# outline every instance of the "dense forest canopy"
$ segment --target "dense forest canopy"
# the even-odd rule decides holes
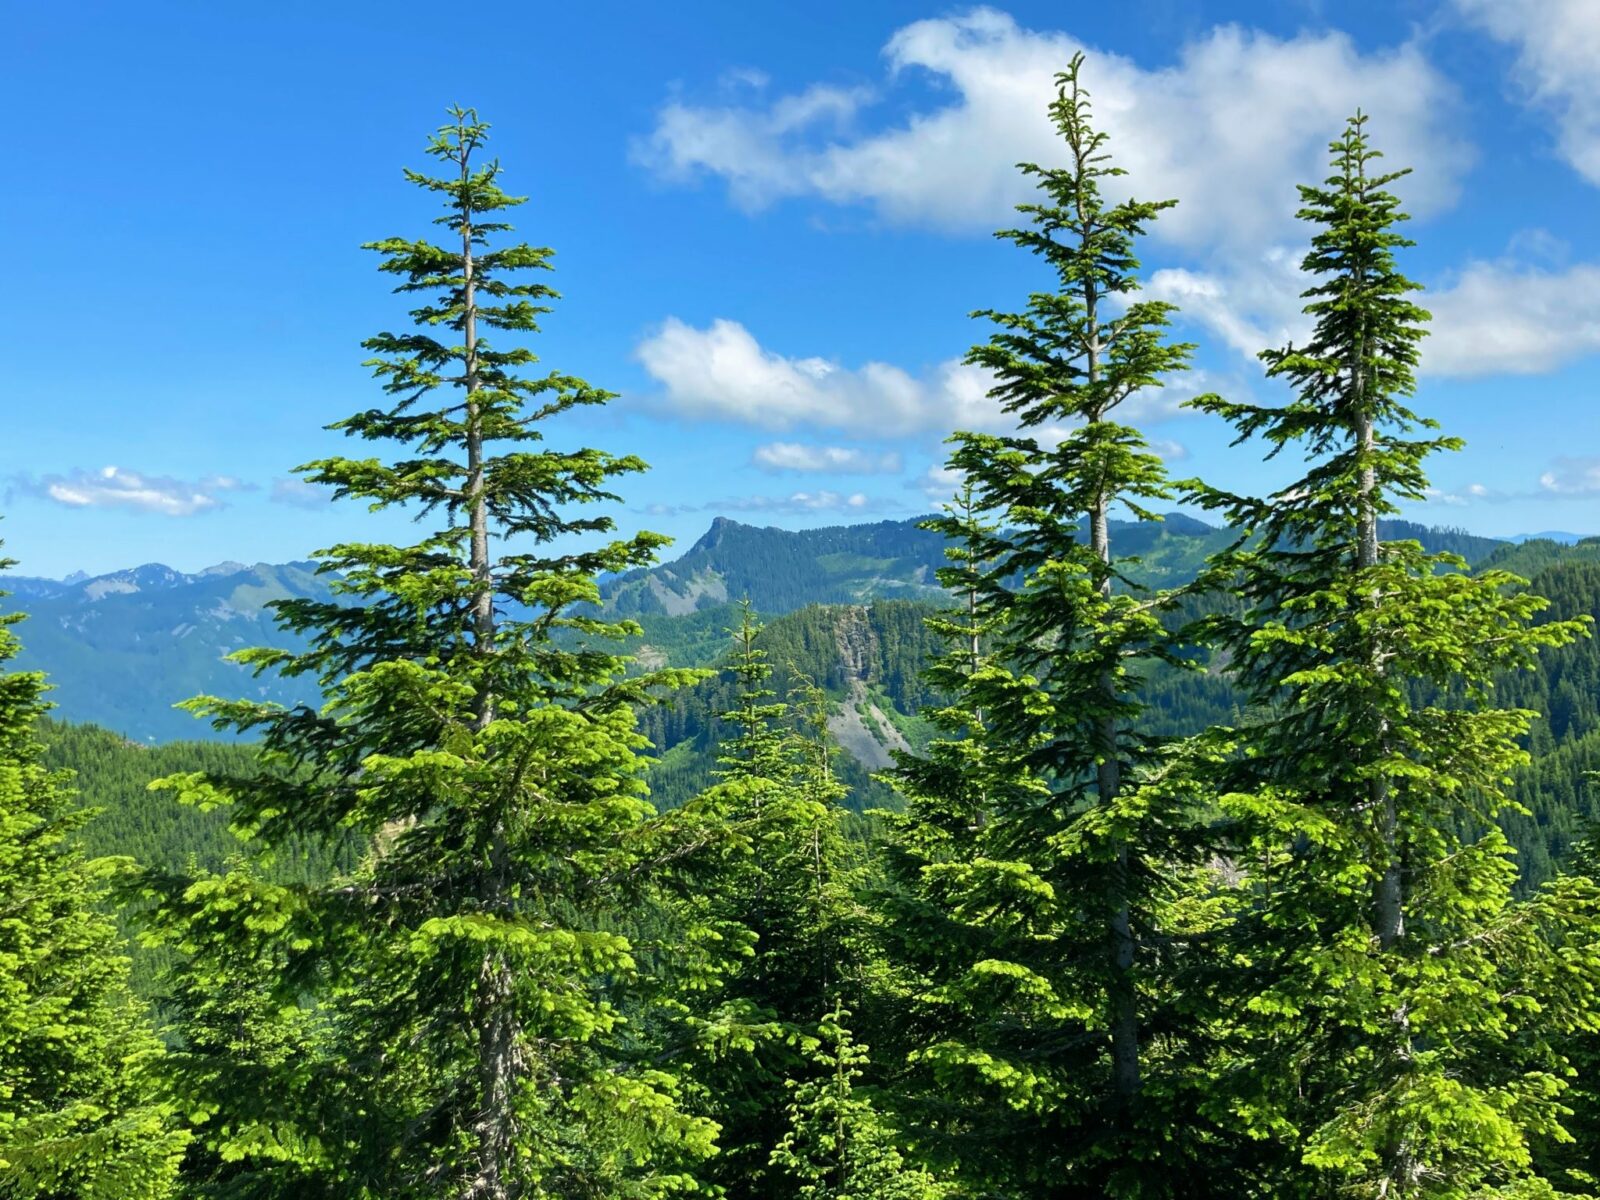
[[[562,414],[608,405],[611,392],[539,361],[531,346],[554,302],[552,249],[518,241],[485,121],[456,106],[406,178],[440,207],[431,232],[369,243],[412,320],[366,340],[379,398],[332,426],[360,449],[301,466],[306,481],[418,518],[409,543],[375,542],[360,522],[310,562],[71,584],[19,578],[0,627],[0,1196],[10,1200],[501,1200],[694,1196],[807,1200],[1040,1200],[1205,1197],[1526,1200],[1600,1193],[1600,898],[1594,781],[1600,759],[1600,541],[1505,543],[1400,520],[1457,439],[1413,406],[1430,317],[1406,267],[1405,171],[1384,169],[1363,113],[1331,131],[1326,179],[1300,186],[1310,338],[1261,352],[1282,404],[1206,393],[1189,403],[1299,475],[1268,496],[1175,475],[1138,423],[1137,395],[1184,378],[1195,348],[1173,336],[1174,305],[1144,296],[1140,245],[1182,199],[1144,200],[1094,113],[1081,54],[1055,78],[1056,165],[1020,164],[1035,193],[998,238],[1032,265],[1032,291],[987,310],[970,354],[1014,428],[950,431],[956,493],[935,517],[785,534],[723,520],[672,563],[658,534],[617,527],[637,456],[567,443]],[[206,690],[183,706],[212,740],[128,739],[156,674]],[[41,655],[69,684],[106,683],[101,725],[50,717]]]

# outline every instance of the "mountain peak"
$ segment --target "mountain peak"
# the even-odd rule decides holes
[[[709,550],[717,547],[728,534],[737,529],[745,528],[741,523],[725,516],[716,516],[712,521],[708,529],[690,548],[690,552]]]

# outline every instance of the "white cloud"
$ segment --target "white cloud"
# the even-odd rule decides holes
[[[981,370],[951,360],[918,377],[887,363],[870,362],[853,369],[819,357],[789,358],[767,350],[738,322],[719,318],[701,330],[672,317],[637,347],[636,355],[649,374],[662,386],[664,403],[686,416],[729,420],[766,429],[784,430],[799,426],[826,428],[882,437],[965,428],[992,428],[1006,424],[997,404],[986,396],[990,381]]]
[[[1167,462],[1181,461],[1189,457],[1189,452],[1186,446],[1176,441],[1168,439],[1155,439],[1150,442],[1150,452]]]
[[[67,473],[20,479],[16,482],[21,490],[67,507],[78,508],[98,508],[117,507],[175,517],[189,516],[223,507],[222,494],[233,491],[252,490],[252,486],[228,475],[212,475],[190,482],[164,476],[152,476],[114,466],[107,466],[97,471],[77,469]]]
[[[941,505],[949,502],[961,492],[965,478],[963,471],[937,463],[932,465],[909,485],[921,492],[929,501]]]
[[[1452,202],[1471,152],[1452,130],[1456,92],[1413,45],[1365,54],[1342,32],[1283,39],[1222,25],[1185,46],[1174,65],[1150,70],[1114,53],[1093,53],[1084,73],[1100,123],[1112,137],[1113,153],[1141,197],[1178,197],[1183,203],[1155,224],[1156,234],[1188,246],[1262,245],[1293,225],[1294,181],[1322,177],[1326,144],[1358,104],[1380,115],[1373,133],[1392,161],[1421,168],[1408,184],[1408,200],[1417,212],[1436,210]],[[788,196],[810,195],[838,204],[865,204],[893,223],[959,230],[990,230],[1033,190],[1014,166],[1019,161],[1059,162],[1063,151],[1045,112],[1056,74],[1083,44],[1069,33],[1027,30],[996,9],[977,8],[963,14],[915,22],[896,31],[884,48],[890,85],[912,73],[925,73],[953,99],[871,132],[854,131],[872,97],[867,91],[814,87],[763,105],[667,103],[653,131],[635,146],[635,158],[669,179],[719,176],[738,205],[753,209]]]
[[[891,364],[872,361],[854,369],[820,357],[791,358],[766,350],[740,322],[719,318],[702,330],[672,317],[636,347],[636,357],[662,389],[659,401],[683,417],[732,421],[765,429],[817,428],[879,438],[920,434],[943,435],[953,431],[1014,432],[1017,424],[988,393],[994,378],[984,369],[951,358],[918,376]],[[1120,420],[1151,423],[1175,416],[1191,396],[1215,388],[1210,375],[1197,369],[1172,378],[1166,386],[1137,393],[1118,410]],[[865,469],[873,457],[862,452],[779,443],[757,452],[756,464],[773,469],[824,469],[824,465],[800,466],[800,462],[822,463],[817,454],[845,455],[855,466],[828,469]],[[878,461],[877,470],[897,470],[886,455]],[[1030,431],[1048,440],[1049,427]]]
[[[1432,334],[1423,345],[1424,368],[1434,374],[1453,376],[1547,373],[1600,350],[1600,265],[1580,264],[1564,268],[1534,267],[1503,261],[1471,263],[1440,291],[1425,293],[1420,301],[1433,313]]]
[[[1543,266],[1508,258],[1470,263],[1439,286],[1419,294],[1418,302],[1431,312],[1430,335],[1423,344],[1423,370],[1437,377],[1469,377],[1496,374],[1537,374],[1553,371],[1600,350],[1600,265]],[[1252,359],[1263,349],[1307,341],[1313,322],[1301,312],[1306,278],[1287,251],[1274,251],[1246,268],[1222,272],[1164,269],[1153,272],[1147,289],[1154,297],[1179,304],[1181,318],[1197,323],[1240,354]],[[1536,233],[1513,238],[1514,247],[1526,255],[1549,258],[1549,248]]]
[[[1460,507],[1477,502],[1500,502],[1517,498],[1499,489],[1491,488],[1484,484],[1475,482],[1468,484],[1456,491],[1451,491],[1431,486],[1424,488],[1425,502]]]
[[[1583,497],[1600,496],[1600,457],[1560,457],[1553,460],[1552,467],[1540,476],[1540,485],[1547,494],[1568,497]]]
[[[1179,318],[1202,326],[1236,352],[1253,360],[1263,348],[1304,341],[1313,325],[1301,310],[1306,302],[1299,295],[1307,286],[1307,277],[1299,270],[1300,252],[1276,246],[1251,261],[1216,272],[1167,267],[1153,272],[1145,289],[1152,297],[1178,305]]]
[[[702,512],[730,512],[798,515],[835,512],[861,514],[884,511],[895,511],[902,507],[858,491],[846,493],[825,489],[812,491],[803,490],[781,495],[751,495],[723,498],[699,504],[678,505],[653,503],[635,511],[648,516],[665,517]]]
[[[772,442],[757,447],[752,456],[752,462],[765,470],[776,472],[785,471],[846,474],[894,474],[902,470],[902,458],[898,452],[875,453],[855,448],[814,445],[790,442]]]
[[[274,478],[268,498],[273,502],[308,509],[318,509],[326,507],[332,500],[334,490],[324,485],[315,484],[298,477]]]
[[[1454,0],[1459,11],[1517,52],[1514,75],[1531,103],[1553,114],[1562,156],[1589,182],[1600,186],[1600,24],[1600,5],[1593,0]]]

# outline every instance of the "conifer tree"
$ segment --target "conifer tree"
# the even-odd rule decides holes
[[[1113,512],[1153,518],[1148,506],[1171,494],[1161,462],[1117,408],[1187,366],[1191,347],[1166,340],[1172,306],[1139,299],[1135,241],[1172,202],[1110,201],[1101,190],[1123,173],[1109,162],[1106,135],[1094,128],[1078,56],[1061,76],[1050,111],[1067,155],[1060,169],[1023,164],[1043,195],[1019,208],[1030,224],[997,235],[1040,257],[1055,279],[1019,312],[981,311],[996,330],[966,358],[995,376],[994,395],[1023,428],[1013,437],[958,433],[950,463],[969,481],[968,511],[934,524],[958,539],[958,563],[944,578],[969,606],[940,626],[953,645],[933,681],[954,691],[954,703],[934,719],[945,734],[923,759],[903,757],[896,773],[911,805],[896,857],[925,935],[937,938],[915,998],[931,1032],[912,1058],[929,1072],[926,1148],[959,1161],[974,1183],[1010,1194],[1162,1195],[1181,1188],[1185,1148],[1206,1134],[1175,1114],[1195,1109],[1191,1022],[1178,972],[1189,949],[1171,915],[1197,860],[1197,830],[1185,789],[1161,785],[1164,754],[1141,723],[1140,685],[1152,664],[1178,660],[1161,616],[1169,599],[1136,588],[1110,539]]]
[[[607,923],[648,868],[641,831],[648,815],[634,705],[698,676],[677,670],[634,673],[609,642],[638,630],[597,616],[597,576],[647,564],[666,539],[647,533],[609,541],[613,520],[590,507],[614,502],[613,482],[645,464],[594,449],[556,450],[544,442],[553,418],[611,397],[571,374],[535,372],[533,351],[494,339],[534,333],[555,294],[543,280],[551,250],[501,241],[505,210],[523,202],[501,190],[499,162],[481,158],[488,126],[460,107],[427,146],[441,173],[405,172],[409,181],[443,201],[442,241],[393,237],[371,244],[400,293],[420,296],[412,329],[366,341],[390,403],[353,414],[332,428],[398,452],[394,458],[328,457],[301,468],[310,481],[379,509],[402,507],[434,527],[410,545],[347,541],[318,555],[336,596],[279,603],[282,627],[310,640],[303,653],[255,649],[236,656],[245,665],[315,682],[324,697],[320,709],[201,697],[190,705],[218,725],[261,737],[263,769],[249,777],[184,776],[171,783],[189,801],[231,804],[236,826],[270,850],[295,835],[368,838],[373,849],[359,872],[326,886],[278,886],[240,875],[194,883],[151,880],[159,918],[194,956],[233,954],[280,963],[280,1001],[316,1010],[326,1058],[283,1090],[308,1097],[300,1128],[282,1130],[271,1072],[191,1074],[212,1128],[276,1179],[288,1158],[304,1173],[288,1194],[483,1200],[538,1196],[653,1196],[694,1187],[685,1165],[710,1151],[714,1127],[679,1110],[676,1079],[632,1053],[622,1011],[638,970],[628,939]]]
[[[152,1097],[149,1078],[162,1053],[143,1009],[128,989],[128,966],[112,919],[98,908],[106,897],[109,862],[87,863],[73,845],[73,833],[90,814],[74,806],[68,775],[44,769],[36,736],[46,682],[40,673],[2,670],[20,648],[12,628],[22,614],[0,614],[0,1195],[12,1200],[157,1200],[172,1196],[185,1139],[173,1113]],[[0,557],[0,572],[14,564]]]
[[[800,681],[794,699],[777,699],[753,610],[744,603],[728,669],[738,681],[737,706],[721,715],[734,732],[719,749],[719,781],[687,806],[686,817],[731,833],[702,882],[700,923],[724,930],[729,948],[742,951],[708,995],[724,1039],[736,1028],[743,1036],[699,1073],[710,1111],[721,1127],[720,1152],[703,1175],[730,1197],[777,1198],[792,1195],[791,1182],[771,1171],[770,1163],[782,1121],[786,1085],[810,1069],[800,1051],[816,1012],[845,992],[860,991],[860,919],[853,891],[853,867],[841,827],[843,788],[832,775],[827,696],[809,680]]]
[[[951,1193],[926,1172],[908,1164],[896,1147],[885,1117],[857,1087],[869,1058],[868,1048],[855,1042],[845,1022],[850,1014],[839,1004],[821,1022],[811,1056],[815,1069],[804,1082],[789,1081],[792,1093],[787,1109],[788,1128],[772,1154],[773,1165],[796,1186],[796,1200],[940,1200]]]
[[[1572,1021],[1594,959],[1570,935],[1588,908],[1580,889],[1564,884],[1519,907],[1510,898],[1516,871],[1494,817],[1507,805],[1508,772],[1527,757],[1519,745],[1533,713],[1492,707],[1495,672],[1530,667],[1539,648],[1567,642],[1581,630],[1575,622],[1531,623],[1544,603],[1501,570],[1466,575],[1462,559],[1379,537],[1379,519],[1425,496],[1425,458],[1460,445],[1409,409],[1427,316],[1397,262],[1404,216],[1390,187],[1406,172],[1380,173],[1359,113],[1331,146],[1332,174],[1322,186],[1301,187],[1301,217],[1314,225],[1305,294],[1315,327],[1308,344],[1263,352],[1268,374],[1294,389],[1287,404],[1258,406],[1207,397],[1195,402],[1278,451],[1298,447],[1309,461],[1304,476],[1263,500],[1201,488],[1198,496],[1250,537],[1219,562],[1217,580],[1243,597],[1208,624],[1254,714],[1236,733],[1218,785],[1242,835],[1235,854],[1251,904],[1234,932],[1244,957],[1238,1070],[1217,1094],[1252,1135],[1287,1152],[1256,1184],[1265,1196],[1468,1197],[1542,1194],[1530,1171],[1529,1140],[1558,1135],[1563,1069],[1549,1039]]]

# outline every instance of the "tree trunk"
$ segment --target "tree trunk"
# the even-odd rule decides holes
[[[506,1177],[506,1167],[514,1158],[517,1129],[514,1090],[523,1067],[521,1029],[514,1010],[512,973],[501,954],[495,953],[485,957],[474,1016],[479,1038],[478,1086],[481,1106],[472,1127],[476,1145],[476,1169],[463,1194],[465,1200],[510,1200],[512,1184]]]
[[[1113,882],[1114,896],[1110,927],[1114,982],[1112,992],[1112,1052],[1114,1089],[1123,1106],[1131,1103],[1140,1086],[1139,1024],[1136,999],[1131,980],[1136,950],[1128,891],[1130,857],[1126,846],[1119,847],[1115,858]],[[1118,754],[1118,728],[1114,717],[1107,715],[1097,722],[1096,740],[1098,744],[1097,789],[1101,804],[1114,803],[1120,791],[1121,775]],[[1111,563],[1107,506],[1102,496],[1091,516],[1091,536],[1094,552],[1105,564]],[[1115,698],[1114,681],[1109,671],[1100,678],[1102,696],[1108,703]],[[1109,577],[1102,584],[1103,594],[1110,596]]]
[[[1120,1107],[1130,1109],[1141,1084],[1138,1009],[1132,978],[1136,950],[1129,893],[1130,858],[1126,844],[1118,847],[1112,869],[1110,935],[1112,982],[1110,990],[1113,1087]],[[1120,792],[1119,733],[1115,717],[1108,714],[1098,720],[1095,735],[1097,758],[1096,780],[1099,803],[1106,806],[1115,802]],[[1100,347],[1098,323],[1098,293],[1092,275],[1084,283],[1085,314],[1088,336],[1086,347],[1086,379],[1091,390],[1098,384]],[[1096,490],[1090,514],[1092,551],[1108,569],[1112,561],[1109,533],[1109,501],[1103,479]],[[1116,701],[1115,681],[1109,668],[1099,678],[1102,700],[1108,707]],[[1101,595],[1109,599],[1112,589],[1109,569],[1100,584]],[[1089,417],[1092,424],[1103,417],[1097,405]],[[1079,152],[1079,179],[1088,164]],[[1080,194],[1079,219],[1087,220]]]
[[[1397,811],[1388,779],[1377,777],[1370,782],[1368,797],[1383,857],[1381,872],[1374,889],[1373,910],[1374,931],[1381,948],[1388,949],[1402,940],[1405,933],[1402,865],[1397,844]],[[1373,421],[1364,401],[1364,365],[1356,365],[1354,385],[1357,398],[1357,438],[1363,458],[1360,480],[1360,510],[1358,514],[1357,567],[1364,570],[1377,566],[1379,559],[1379,533],[1375,498],[1377,483],[1371,457],[1375,442]],[[1386,751],[1387,721],[1380,725],[1378,746],[1380,754]],[[1382,674],[1381,647],[1373,647],[1373,670]]]
[[[466,437],[468,458],[466,488],[470,529],[469,565],[474,581],[472,616],[474,643],[478,655],[487,657],[493,650],[495,631],[493,582],[488,545],[488,518],[485,492],[483,419],[477,393],[481,384],[476,331],[476,286],[472,213],[464,197],[462,226],[464,371],[467,422]],[[494,699],[487,685],[483,685],[477,698],[477,725],[483,729],[494,719]],[[462,150],[461,175],[464,185],[470,176],[466,150]]]
[[[478,1040],[478,1112],[473,1122],[476,1168],[463,1193],[465,1200],[509,1200],[513,1193],[505,1171],[516,1155],[515,1085],[523,1070],[521,1029],[516,1013],[512,972],[501,950],[492,950],[483,957],[472,1017]],[[461,181],[464,371],[467,465],[466,493],[470,532],[469,567],[473,580],[471,615],[474,652],[484,661],[493,654],[495,638],[494,585],[489,555],[482,410],[477,394],[481,384],[477,344],[473,207],[465,186],[470,178],[469,147],[463,145],[460,158]],[[508,889],[504,829],[498,826],[491,833],[490,863],[481,880],[479,900],[492,917],[506,916]],[[484,729],[494,720],[494,700],[490,683],[481,680],[474,702],[474,724]]]

